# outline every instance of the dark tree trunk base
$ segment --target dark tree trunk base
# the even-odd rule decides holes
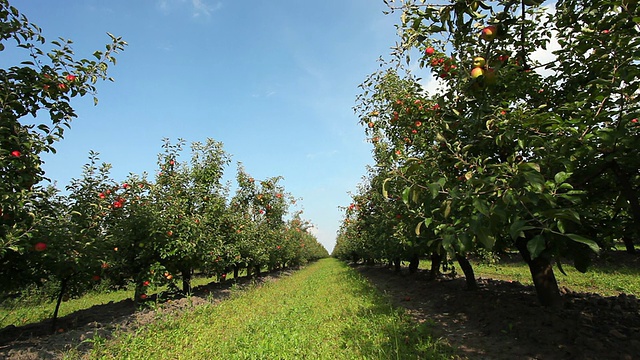
[[[543,254],[532,260],[526,245],[527,243],[527,238],[519,238],[516,242],[516,246],[524,260],[528,264],[539,302],[542,306],[549,307],[560,307],[562,304],[562,299],[556,279],[553,271],[553,267],[550,261]]]
[[[468,259],[464,256],[456,253],[456,258],[465,276],[467,289],[471,290],[475,290],[478,288],[473,268],[471,264]]]

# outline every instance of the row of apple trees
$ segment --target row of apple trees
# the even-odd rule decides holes
[[[3,290],[23,288],[25,284],[39,283],[53,279],[60,281],[64,290],[77,294],[93,282],[109,279],[114,285],[126,285],[132,280],[137,286],[136,298],[145,298],[145,286],[170,283],[180,279],[184,293],[190,292],[190,280],[196,270],[223,280],[232,270],[237,278],[240,269],[246,269],[248,274],[260,273],[261,269],[300,265],[326,255],[326,251],[308,231],[310,224],[301,218],[301,211],[286,218],[295,199],[279,184],[279,177],[256,181],[240,165],[238,169],[236,194],[229,198],[229,185],[220,182],[229,159],[220,142],[210,139],[205,143],[194,142],[191,146],[190,161],[180,161],[184,141],[173,144],[165,140],[163,152],[158,156],[159,170],[153,182],[144,175],[131,174],[124,182],[118,183],[109,176],[110,164],[100,164],[97,153],[92,153],[80,179],[73,179],[66,189],[68,194],[63,194],[52,187],[42,189],[41,197],[30,209],[34,217],[39,219],[29,231],[29,241],[23,251],[7,251],[3,257],[3,265],[0,269]]]
[[[76,116],[69,102],[76,96],[95,95],[97,81],[107,79],[108,66],[116,62],[114,55],[123,50],[126,44],[121,38],[112,36],[104,51],[96,51],[91,59],[75,60],[70,40],[51,41],[52,51],[41,50],[48,44],[37,27],[5,0],[0,0],[0,51],[15,45],[15,54],[23,54],[27,60],[0,72],[0,297],[12,295],[30,286],[57,285],[58,302],[67,295],[79,295],[97,283],[106,282],[115,286],[136,285],[135,300],[145,299],[148,286],[167,284],[177,287],[176,281],[181,280],[183,292],[189,292],[191,278],[195,270],[224,279],[227,273],[247,269],[248,274],[260,273],[261,269],[297,265],[327,255],[326,251],[309,232],[310,224],[301,218],[301,212],[288,213],[295,199],[283,189],[279,177],[255,180],[239,165],[236,193],[231,197],[229,186],[220,180],[230,159],[220,143],[210,139],[203,143],[192,143],[189,155],[183,155],[184,140],[173,144],[166,140],[158,157],[159,170],[154,179],[132,174],[123,183],[110,178],[110,164],[99,164],[98,153],[91,153],[81,178],[72,180],[64,192],[46,184],[41,157],[42,152],[55,152],[55,146]]]
[[[458,260],[470,287],[474,286],[473,270],[466,257],[479,252],[517,251],[529,266],[540,302],[551,307],[561,302],[553,265],[561,271],[567,262],[584,272],[595,253],[622,241],[631,253],[640,235],[640,133],[638,96],[640,84],[640,16],[636,1],[618,0],[604,2],[560,0],[552,10],[532,0],[503,0],[491,2],[464,0],[434,3],[406,0],[399,3],[388,1],[391,11],[402,11],[399,33],[401,38],[389,61],[363,83],[356,110],[374,147],[375,164],[347,209],[334,254],[342,258],[398,261],[407,260],[415,267],[420,256],[440,259],[442,254]],[[438,80],[438,91],[426,92],[418,73]]]

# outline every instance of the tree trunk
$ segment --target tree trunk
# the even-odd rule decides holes
[[[261,275],[261,267],[260,265],[256,265],[255,268],[255,273],[256,277],[260,277]]]
[[[60,291],[58,295],[56,304],[52,319],[52,327],[51,329],[52,333],[56,333],[57,322],[59,310],[64,294],[66,291],[69,278],[68,277],[63,279],[62,278],[61,284]]]
[[[394,272],[399,273],[401,272],[401,259],[398,257],[396,257],[393,261],[394,268]]]
[[[239,276],[239,265],[237,264],[235,265],[234,266],[234,270],[233,272],[234,276],[234,280],[237,280]]]
[[[182,290],[185,295],[187,295],[191,293],[191,287],[192,269],[190,268],[183,268],[181,271],[183,288]]]
[[[419,263],[420,259],[418,254],[413,254],[410,260],[409,269],[409,273],[411,274],[415,274],[417,271],[419,267]]]
[[[519,238],[516,242],[516,246],[524,260],[528,264],[540,304],[546,307],[558,307],[562,304],[562,300],[551,262],[543,254],[532,260],[527,247],[528,238]]]
[[[477,284],[473,268],[469,261],[465,256],[456,253],[456,258],[465,276],[467,289],[472,290],[477,290]]]
[[[627,173],[618,164],[615,160],[612,163],[612,169],[620,186],[621,193],[622,193],[629,203],[630,207],[630,212],[633,218],[632,226],[632,230],[634,237],[640,236],[640,202],[639,197],[632,184]],[[625,236],[623,239],[626,249],[628,253],[635,253],[635,249],[632,238]]]
[[[623,240],[626,250],[627,253],[632,254],[636,254],[636,252],[633,240],[630,237],[626,236],[621,240]]]
[[[437,253],[438,252],[433,252],[431,255],[431,266],[429,274],[429,280],[435,280],[438,276],[440,273],[440,268],[442,260],[442,255]]]

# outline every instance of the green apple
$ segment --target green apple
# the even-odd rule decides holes
[[[480,68],[485,66],[486,62],[484,58],[482,57],[475,57],[473,60],[473,66],[477,68],[480,67]]]

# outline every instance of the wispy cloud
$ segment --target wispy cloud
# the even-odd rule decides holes
[[[223,7],[222,1],[204,0],[159,0],[157,4],[158,7],[163,13],[168,14],[177,9],[187,7],[193,17],[210,17],[215,12],[219,10]]]
[[[193,17],[206,16],[211,16],[212,13],[222,8],[223,4],[219,1],[212,3],[206,0],[190,0],[193,7]]]

